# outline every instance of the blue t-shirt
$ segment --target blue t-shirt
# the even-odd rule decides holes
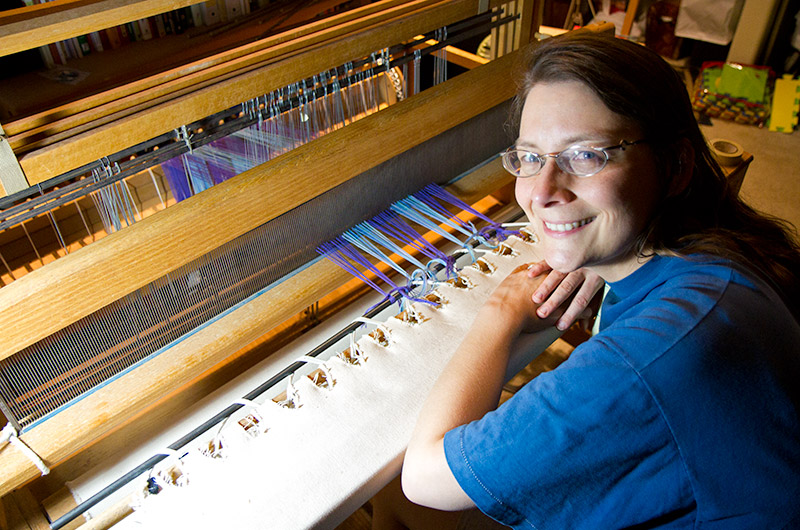
[[[518,528],[601,529],[626,527],[800,529],[800,327],[771,288],[737,271],[729,262],[705,257],[689,259],[655,257],[627,278],[612,284],[604,305],[600,333],[574,350],[570,358],[556,369],[539,375],[502,406],[479,420],[446,433],[444,444],[447,461],[460,485],[481,510],[504,524]]]

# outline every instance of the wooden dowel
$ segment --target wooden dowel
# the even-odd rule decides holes
[[[629,0],[626,10],[625,15],[620,33],[621,36],[625,37],[629,36],[638,11],[639,0]]]

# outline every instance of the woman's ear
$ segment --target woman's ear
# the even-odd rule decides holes
[[[677,159],[673,168],[667,196],[674,197],[681,194],[688,186],[693,176],[694,168],[695,151],[690,141],[686,138],[681,138],[676,145],[676,149]]]

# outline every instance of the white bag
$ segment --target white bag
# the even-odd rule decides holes
[[[675,36],[704,41],[720,45],[726,45],[730,43],[734,34],[745,0],[682,0],[676,24]]]

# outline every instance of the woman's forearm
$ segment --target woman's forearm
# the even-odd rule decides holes
[[[458,510],[473,507],[472,503],[457,483],[445,459],[443,442],[444,434],[453,428],[479,418],[496,407],[505,378],[506,366],[512,338],[506,333],[498,333],[497,327],[478,323],[469,332],[431,391],[420,415],[407,450],[403,470],[403,489],[409,499],[415,503],[443,510]]]
[[[531,331],[531,322],[542,328],[553,325],[539,320],[535,315],[536,306],[531,300],[531,293],[541,280],[513,274],[501,286],[479,312],[473,325],[438,379],[424,404],[407,451],[403,473],[403,486],[407,496],[414,502],[439,509],[464,509],[473,505],[458,485],[446,462],[443,443],[445,433],[454,428],[480,418],[496,407],[506,378],[506,370],[513,343],[523,330]]]

